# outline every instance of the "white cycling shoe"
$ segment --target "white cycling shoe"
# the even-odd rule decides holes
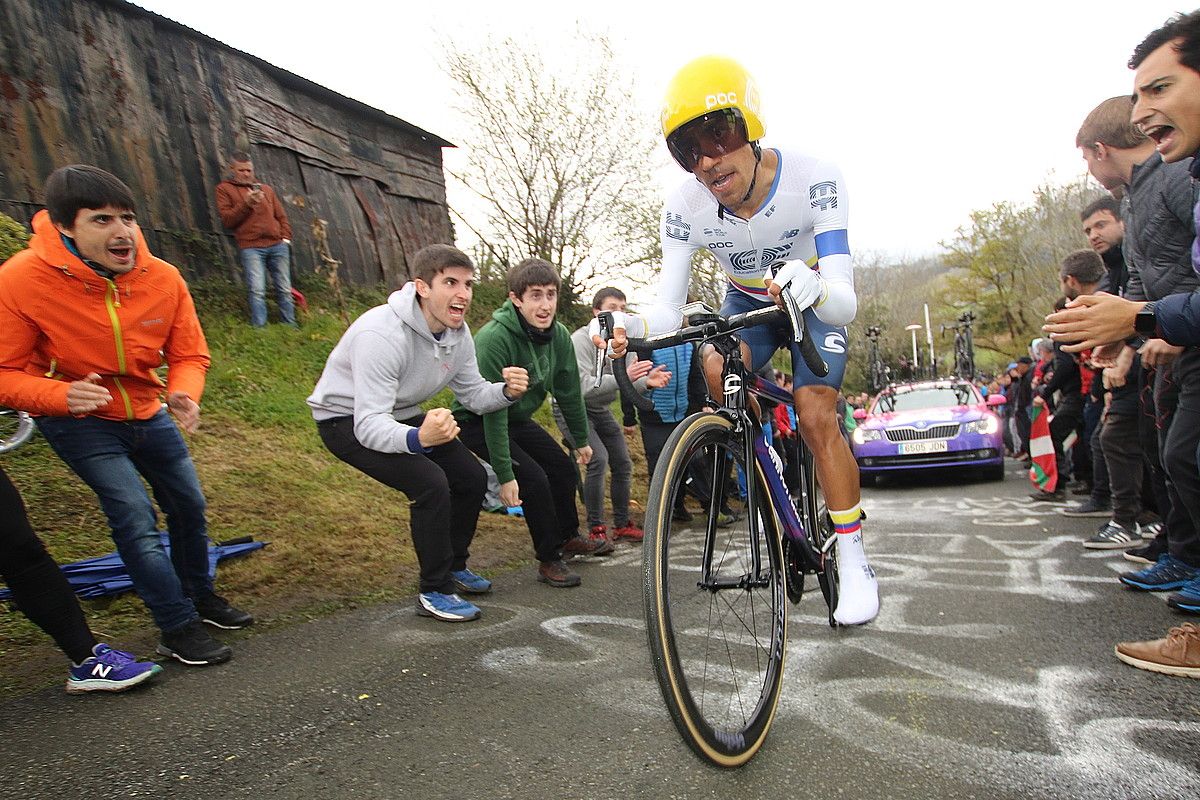
[[[851,534],[839,534],[837,539],[839,576],[838,589],[838,603],[834,613],[834,621],[841,625],[859,625],[869,622],[877,616],[879,608],[878,585],[874,571],[868,564],[863,550],[861,532]]]

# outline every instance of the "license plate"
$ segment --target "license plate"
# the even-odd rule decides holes
[[[948,450],[948,442],[945,440],[936,440],[933,441],[908,442],[899,444],[899,451],[901,455],[910,454],[922,454],[944,452]]]

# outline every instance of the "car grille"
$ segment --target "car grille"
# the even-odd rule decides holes
[[[938,439],[947,439],[955,437],[959,434],[960,424],[954,423],[937,425],[924,429],[919,429],[912,427],[887,428],[885,434],[888,440],[893,443],[919,441]]]

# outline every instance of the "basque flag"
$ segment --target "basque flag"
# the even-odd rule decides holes
[[[1031,424],[1029,450],[1031,457],[1031,464],[1029,475],[1031,482],[1040,489],[1047,492],[1055,491],[1058,479],[1056,459],[1049,428],[1050,415],[1045,405],[1034,405]]]

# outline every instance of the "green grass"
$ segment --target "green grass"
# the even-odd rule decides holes
[[[323,285],[301,285],[310,303],[299,330],[277,325],[255,330],[248,325],[241,289],[218,280],[192,286],[213,359],[203,400],[200,430],[187,438],[208,500],[210,536],[216,541],[248,535],[270,543],[266,550],[221,564],[217,589],[258,616],[263,628],[319,616],[353,605],[385,601],[414,594],[417,569],[408,529],[409,513],[407,499],[335,459],[322,447],[305,401],[346,325],[330,291]],[[102,554],[114,549],[94,494],[64,466],[37,435],[31,443],[3,457],[2,466],[22,492],[35,530],[60,563]],[[62,680],[63,658],[48,638],[10,606],[7,614],[0,611],[0,696]],[[157,633],[141,601],[131,594],[100,602],[83,601],[89,623],[101,638],[149,655]],[[528,533],[519,519],[484,513],[473,551],[473,565],[485,573],[525,562],[532,557]],[[345,300],[349,320],[386,298],[385,290],[348,291]],[[469,321],[476,331],[494,308],[480,299],[504,294],[495,287],[477,293]],[[555,431],[547,406],[537,419]],[[635,487],[647,486],[642,459]],[[426,405],[448,403],[449,392]]]

